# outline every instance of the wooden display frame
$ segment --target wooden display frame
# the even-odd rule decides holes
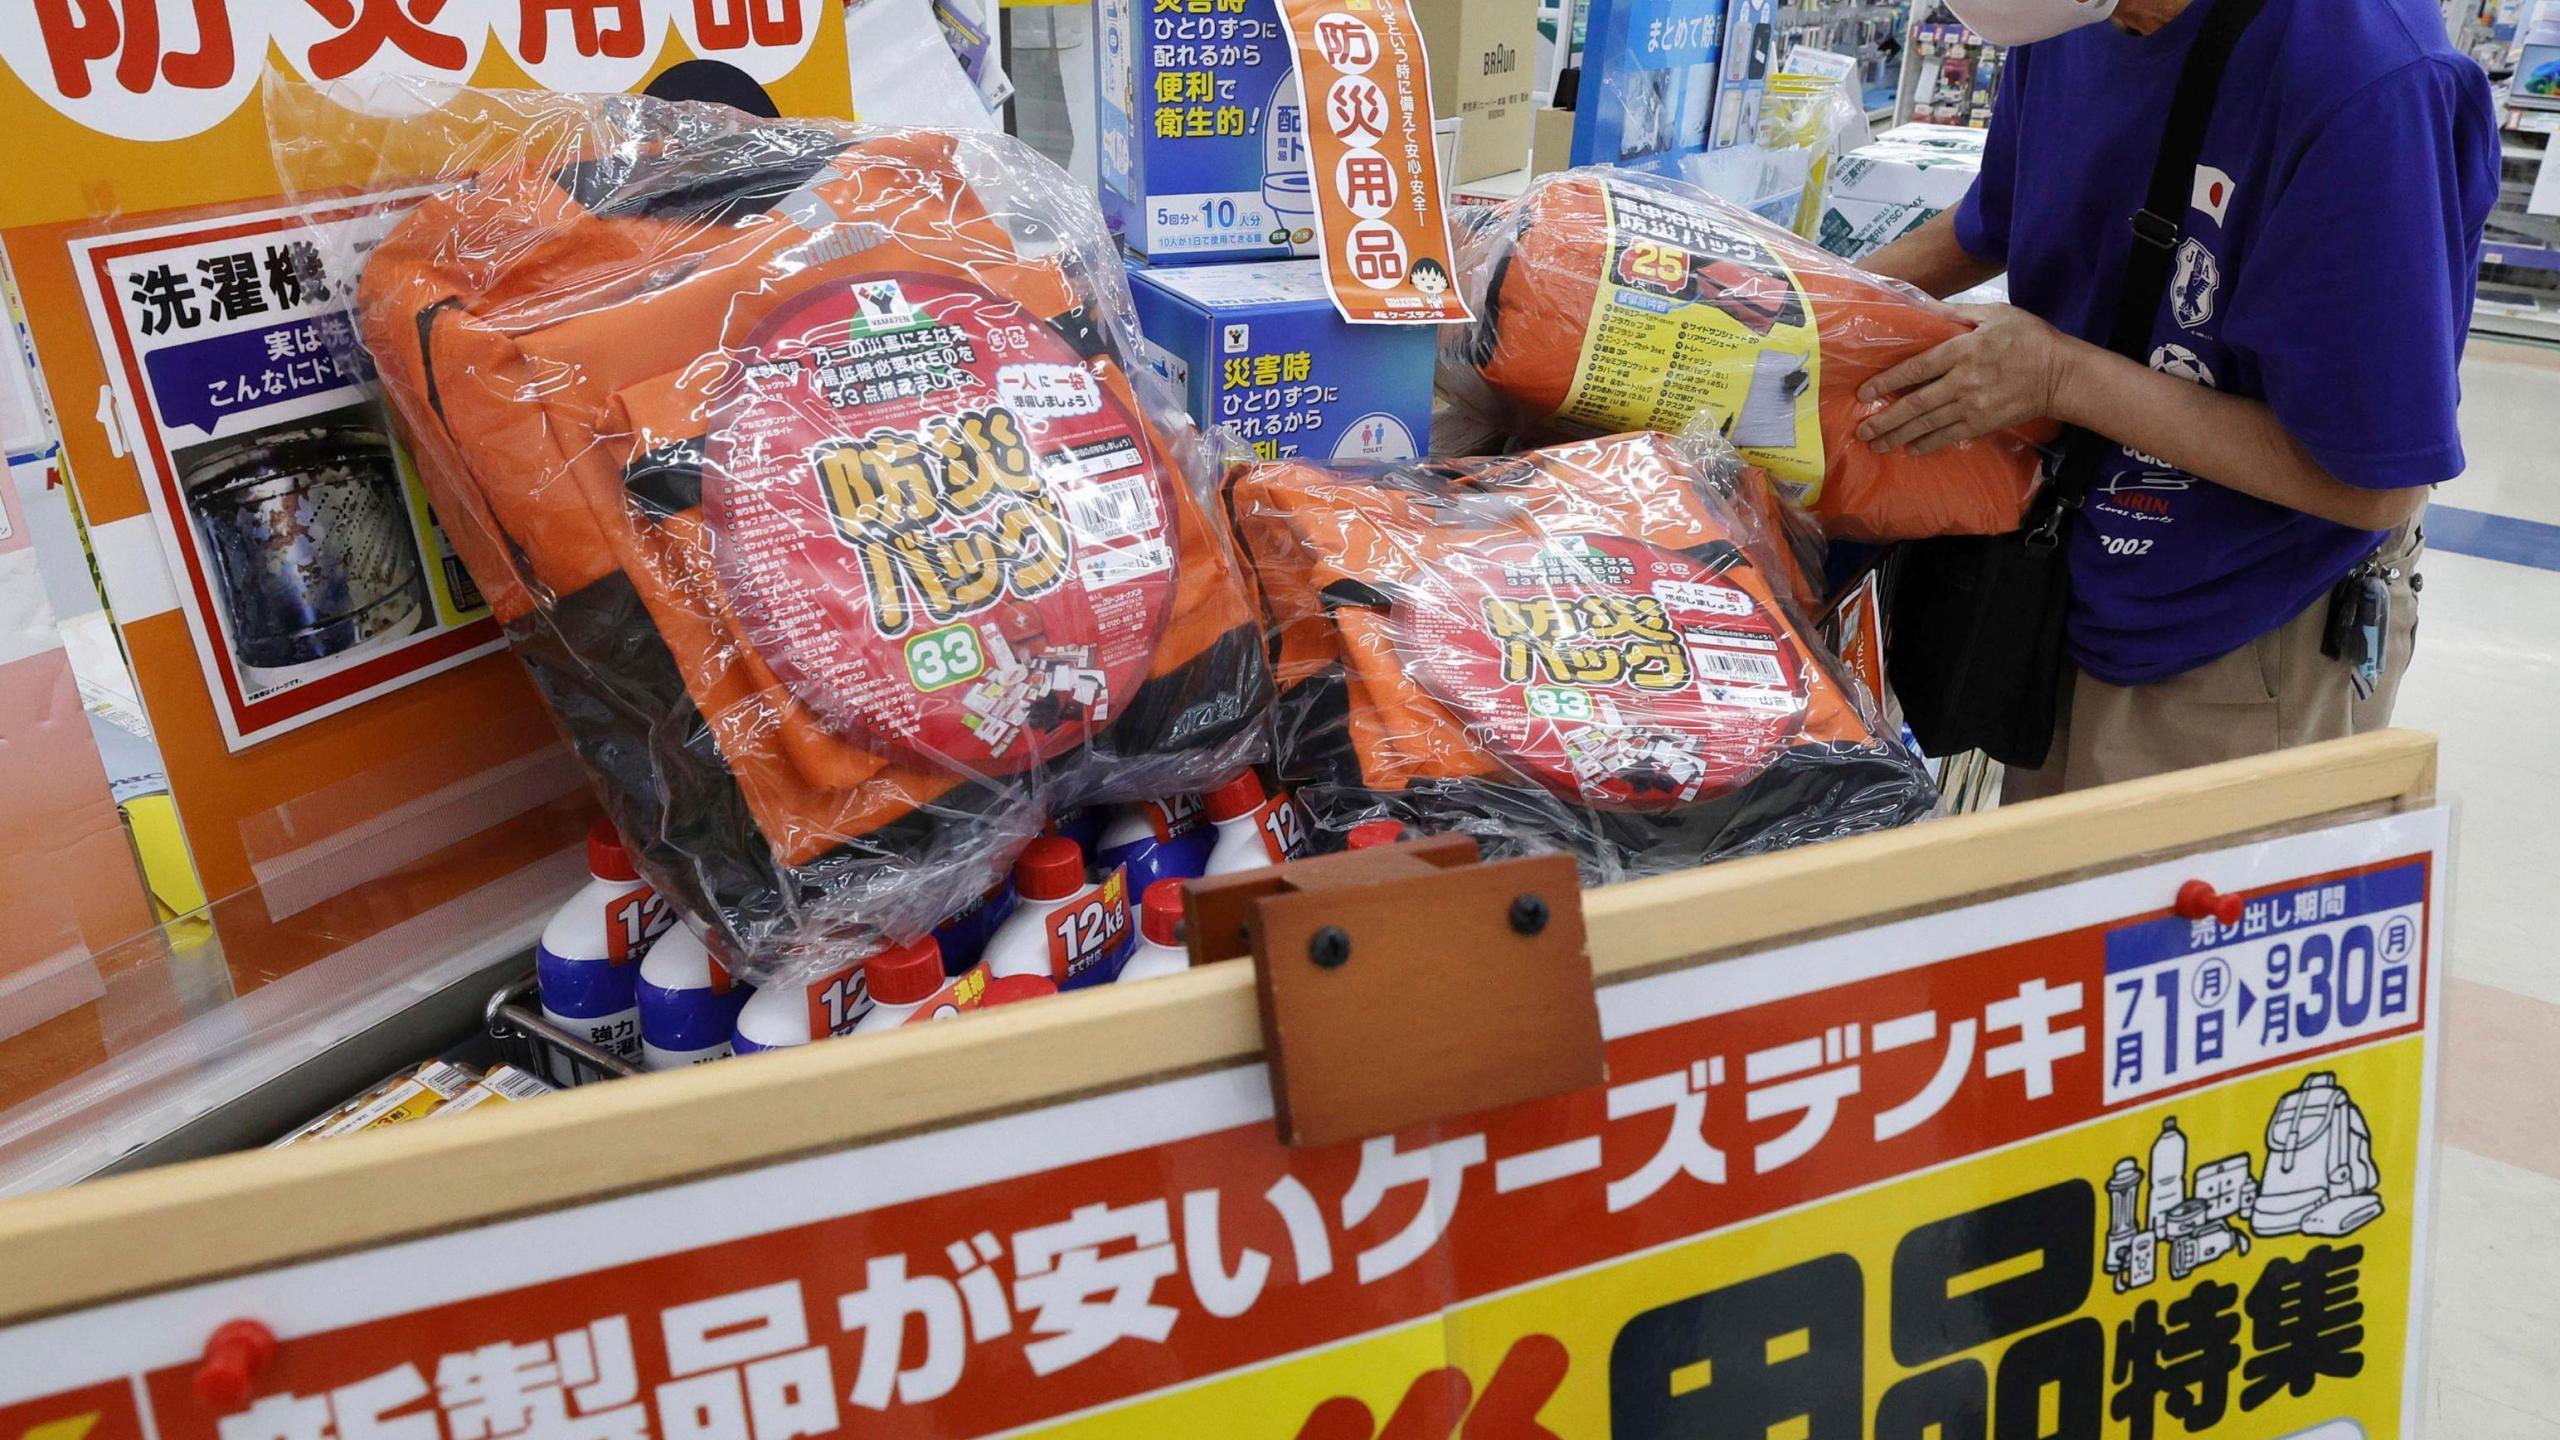
[[[11,1323],[190,1284],[835,1150],[1250,1060],[1263,1052],[1253,966],[1229,963],[943,1025],[605,1086],[449,1123],[396,1129],[308,1146],[198,1161],[0,1203],[0,1323]],[[1584,893],[1584,916],[1595,979],[1604,984],[2051,885],[2110,868],[2325,823],[2422,807],[2433,802],[2437,747],[2431,735],[2394,731]],[[1700,939],[1701,916],[1714,917],[1714,941]]]

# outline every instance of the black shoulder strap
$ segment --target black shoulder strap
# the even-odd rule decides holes
[[[2161,144],[2143,207],[2128,219],[2133,236],[2121,281],[2109,345],[2115,352],[2146,363],[2159,308],[2170,284],[2204,142],[2231,55],[2244,32],[2263,8],[2264,0],[2192,0],[2212,6],[2185,59],[2165,122]],[[2112,443],[2077,426],[2066,431],[2051,497],[2062,508],[2077,508],[2085,498]]]

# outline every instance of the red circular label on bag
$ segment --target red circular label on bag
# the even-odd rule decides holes
[[[1177,558],[1171,499],[1142,423],[1060,334],[1024,307],[960,280],[900,272],[821,287],[773,312],[735,352],[742,370],[719,400],[705,446],[703,500],[721,582],[752,643],[795,695],[840,734],[910,762],[1007,774],[1088,741],[1143,683],[1173,587]]]
[[[1603,809],[1658,810],[1689,804],[1748,782],[1776,758],[1806,723],[1809,665],[1787,628],[1728,573],[1747,562],[1732,548],[1703,559],[1617,536],[1572,536],[1492,540],[1436,557],[1394,590],[1390,626],[1410,674],[1466,726],[1472,738],[1559,795]]]

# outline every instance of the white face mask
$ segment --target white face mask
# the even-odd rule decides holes
[[[2109,19],[2116,9],[2117,0],[1947,0],[1958,19],[1988,43],[2006,47],[2028,44]]]

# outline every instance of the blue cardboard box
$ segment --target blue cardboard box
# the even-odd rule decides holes
[[[1132,292],[1152,364],[1185,395],[1188,409],[1204,427],[1225,426],[1237,431],[1264,458],[1303,457],[1319,461],[1400,460],[1428,452],[1437,326],[1349,325],[1330,304],[1319,260],[1307,259],[1164,268],[1131,265]]]
[[[1128,250],[1158,265],[1313,253],[1316,220],[1304,125],[1287,35],[1274,0],[1097,0],[1096,40],[1101,198],[1105,217]]]

